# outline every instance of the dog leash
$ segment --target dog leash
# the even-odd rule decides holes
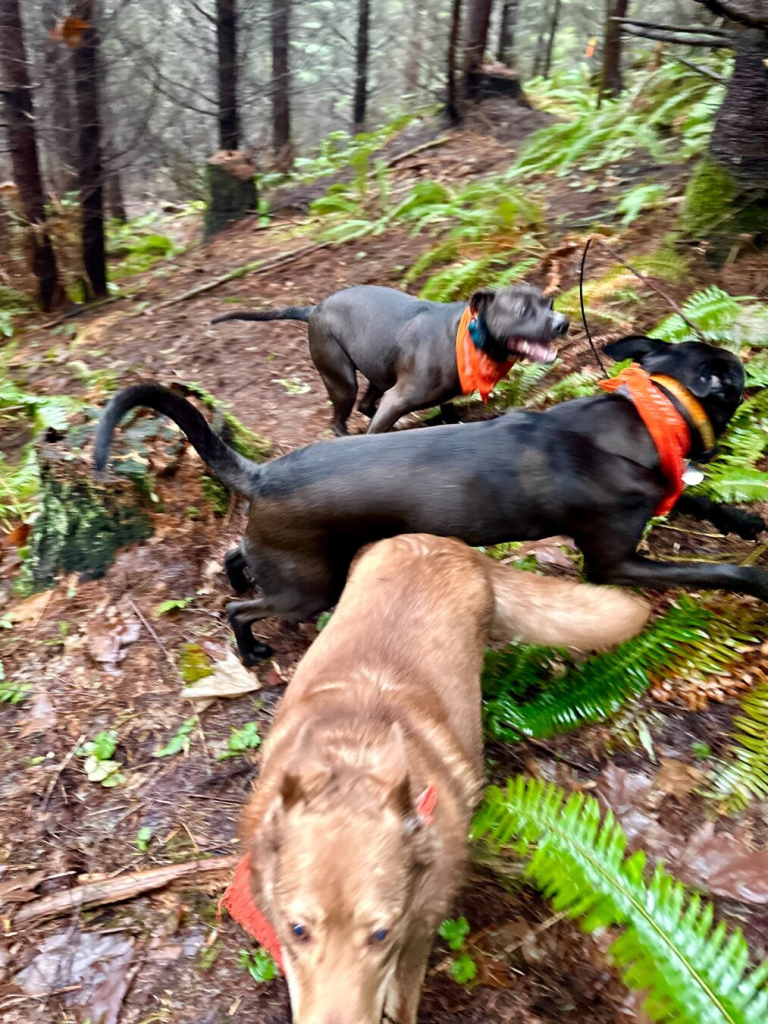
[[[589,344],[602,373],[607,376],[607,371],[596,347],[590,331],[586,315],[583,290],[583,284],[586,260],[589,249],[594,236],[590,235],[587,240],[583,251],[580,268],[579,281],[579,295],[582,321]]]

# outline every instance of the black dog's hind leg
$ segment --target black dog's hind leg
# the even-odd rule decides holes
[[[246,560],[239,546],[227,552],[224,558],[224,568],[229,582],[233,590],[239,594],[245,593],[250,587],[250,582],[245,574]]]
[[[258,665],[272,654],[272,648],[268,645],[257,640],[253,635],[251,627],[252,623],[274,614],[274,609],[263,599],[231,602],[227,605],[227,617],[230,625],[234,632],[239,654],[243,663],[247,667]]]
[[[714,502],[703,496],[683,493],[675,505],[673,512],[692,516],[700,520],[706,520],[713,524],[722,534],[734,533],[748,540],[755,540],[761,532],[768,530],[768,525],[759,515],[748,512],[729,504]]]
[[[360,413],[371,419],[375,416],[377,404],[382,395],[381,390],[371,383],[369,383],[362,399],[359,404],[358,409]]]
[[[643,587],[655,590],[662,590],[672,587],[693,588],[699,590],[723,590],[751,595],[768,602],[768,571],[758,568],[715,564],[658,562],[634,553],[610,565],[605,562],[597,569],[590,568],[587,560],[587,576],[592,582]]]

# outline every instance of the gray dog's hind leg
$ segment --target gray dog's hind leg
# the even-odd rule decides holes
[[[372,420],[376,412],[376,407],[379,400],[382,396],[382,391],[373,384],[369,382],[367,388],[363,397],[359,404],[358,409],[360,413]]]
[[[314,363],[324,382],[334,409],[334,414],[331,425],[334,433],[340,436],[347,434],[347,421],[354,407],[358,389],[355,365],[336,340],[322,327],[310,321],[309,340],[310,352]]]
[[[404,415],[418,408],[419,404],[414,401],[413,396],[404,389],[400,389],[398,384],[383,394],[380,404],[367,430],[367,434],[382,433],[388,430]]]

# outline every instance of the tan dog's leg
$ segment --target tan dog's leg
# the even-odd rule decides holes
[[[432,937],[419,936],[408,941],[401,952],[391,990],[391,998],[386,999],[385,1012],[397,1024],[416,1024],[418,1007],[429,955],[433,941]]]

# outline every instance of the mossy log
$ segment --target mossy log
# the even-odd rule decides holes
[[[237,150],[222,150],[213,155],[208,161],[206,168],[206,176],[208,200],[205,216],[204,231],[206,239],[211,237],[229,224],[242,218],[257,209],[257,195],[255,181],[255,167],[252,159],[248,153]]]
[[[109,469],[103,479],[95,479],[92,458],[92,441],[99,409],[84,409],[66,431],[48,431],[35,447],[40,476],[39,512],[31,532],[29,558],[24,562],[20,589],[30,591],[52,585],[60,574],[77,572],[85,579],[102,576],[121,547],[147,539],[153,532],[152,511],[157,511],[156,478],[174,474],[188,443],[176,426],[165,418],[139,409],[124,421],[112,442]],[[241,453],[260,462],[269,454],[269,445],[217,405],[209,395],[192,385],[181,389],[198,396],[213,412],[213,426]],[[203,490],[217,512],[227,511],[229,493],[216,481],[209,479]]]

